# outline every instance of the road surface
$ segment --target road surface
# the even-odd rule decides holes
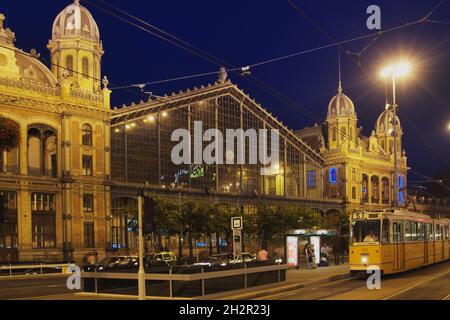
[[[327,283],[303,288],[287,292],[262,297],[257,300],[437,300],[450,299],[450,262],[446,262],[428,267],[407,272],[402,274],[386,276],[382,278],[380,290],[370,290],[367,288],[366,281],[362,279],[351,278]]]

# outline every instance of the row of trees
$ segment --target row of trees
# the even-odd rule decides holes
[[[162,247],[162,235],[178,236],[178,250],[181,257],[183,247],[182,238],[187,239],[190,257],[193,256],[194,243],[199,239],[206,237],[209,241],[210,254],[212,254],[213,242],[213,235],[215,235],[217,252],[220,252],[220,242],[223,238],[229,245],[232,234],[230,223],[231,217],[242,216],[244,221],[243,237],[245,241],[254,240],[259,242],[262,248],[267,249],[269,240],[283,236],[291,230],[319,227],[323,225],[322,216],[315,211],[292,206],[272,205],[261,201],[256,203],[252,213],[244,213],[236,206],[224,204],[218,204],[205,200],[189,200],[179,201],[157,197],[153,197],[155,202],[151,227],[147,232],[153,234],[158,247]]]

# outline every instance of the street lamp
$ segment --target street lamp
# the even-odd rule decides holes
[[[396,82],[397,78],[405,77],[410,73],[411,69],[410,64],[404,61],[402,61],[395,64],[388,66],[381,70],[381,77],[387,79],[392,79],[392,90],[393,100],[392,100],[393,118],[394,147],[394,195],[393,199],[394,205],[394,210],[398,205],[398,172],[398,168],[397,139],[397,108],[398,106],[396,100]]]

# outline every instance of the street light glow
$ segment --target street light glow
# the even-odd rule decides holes
[[[390,65],[382,69],[380,73],[381,77],[384,78],[390,77],[395,75],[397,77],[402,77],[406,76],[410,73],[411,69],[411,65],[408,62],[402,61],[399,62],[393,65]]]

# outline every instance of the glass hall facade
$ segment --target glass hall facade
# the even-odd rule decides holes
[[[155,186],[165,189],[178,190],[182,189],[201,190],[222,194],[267,196],[306,199],[321,199],[323,185],[322,158],[273,116],[252,100],[234,85],[228,82],[177,94],[167,97],[116,110],[111,122],[111,159],[112,179],[116,182],[135,183]],[[268,129],[267,140],[270,148],[270,130],[277,129],[279,133],[279,161],[268,166],[260,163],[249,164],[250,152],[257,152],[258,144],[245,137],[245,164],[240,164],[236,161],[232,164],[174,164],[171,159],[172,150],[180,141],[172,141],[172,133],[178,129],[186,129],[191,135],[191,152],[193,161],[194,141],[194,127],[201,120],[203,132],[216,127],[224,136],[224,149],[226,144],[226,130]],[[238,145],[234,139],[234,151],[224,151],[223,159],[233,158],[237,159]],[[212,142],[202,141],[202,151]],[[269,168],[265,175],[260,175],[263,167]]]

